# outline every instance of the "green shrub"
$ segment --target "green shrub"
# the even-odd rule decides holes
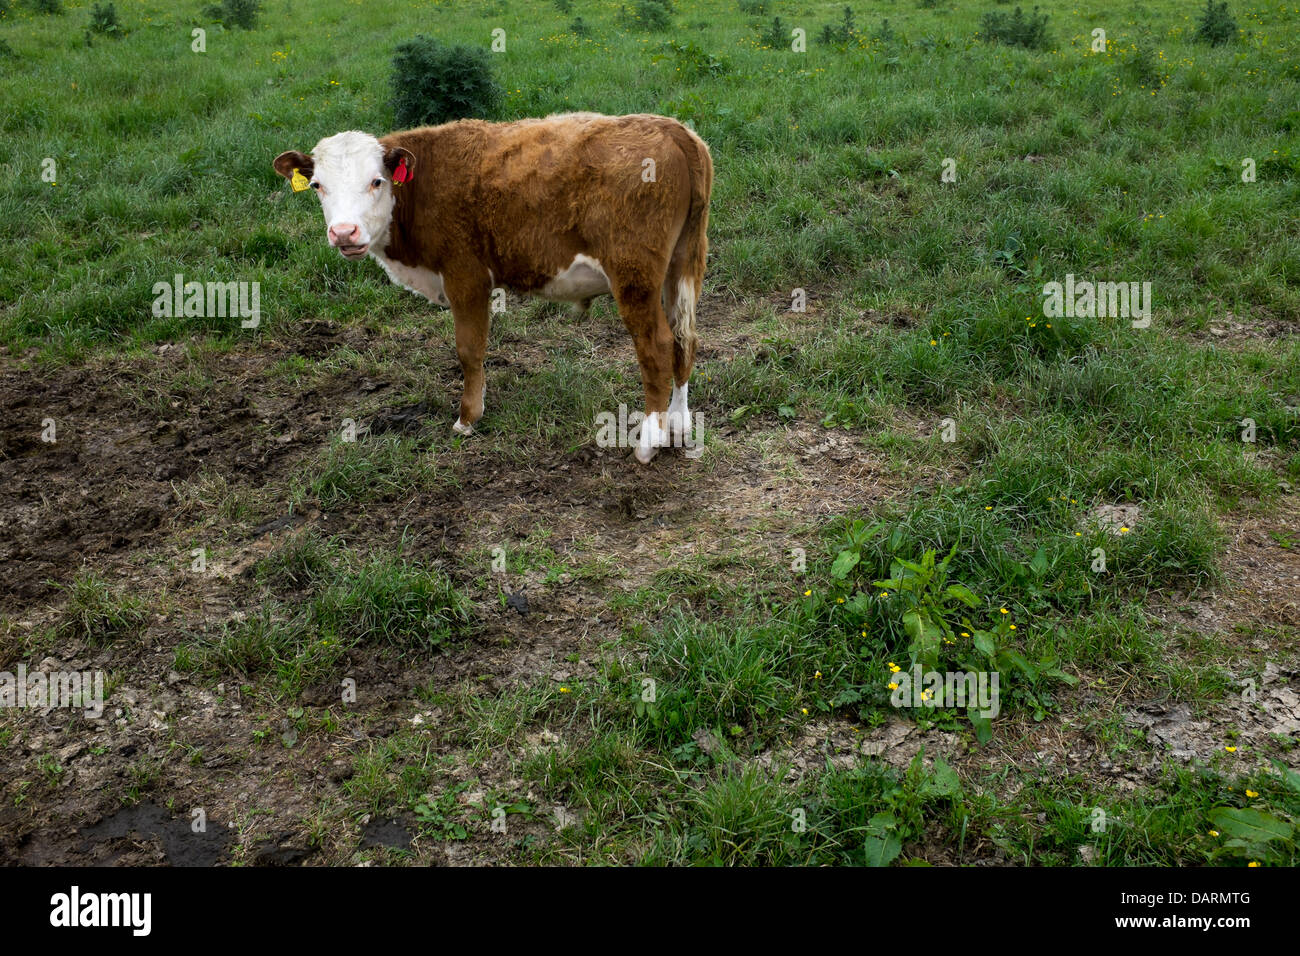
[[[676,64],[676,68],[683,78],[690,79],[705,77],[718,77],[727,74],[731,68],[730,62],[724,57],[720,57],[705,50],[692,40],[682,43],[670,40],[663,48],[664,52],[654,57],[656,61],[670,54]]]
[[[1213,0],[1207,0],[1206,7],[1198,20],[1197,27],[1194,37],[1196,41],[1213,45],[1229,43],[1236,38],[1238,30],[1237,23],[1228,10],[1227,0],[1216,4]]]
[[[559,13],[566,15],[572,12],[572,0],[554,0],[554,4]]]
[[[392,101],[397,125],[402,128],[424,125],[435,125],[466,117],[489,117],[496,113],[504,92],[494,77],[489,54],[485,49],[461,45],[449,46],[429,37],[420,35],[397,46],[393,60]]]
[[[238,27],[249,31],[255,27],[261,5],[259,0],[221,0],[221,2],[207,6],[203,12],[206,17],[219,21],[224,27]]]
[[[1026,16],[1018,5],[1011,15],[990,10],[982,16],[980,31],[983,38],[989,42],[998,42],[1033,49],[1044,49],[1050,42],[1046,28],[1048,14],[1039,14],[1037,6],[1030,15]]]
[[[1165,84],[1169,78],[1169,74],[1161,69],[1161,65],[1147,39],[1145,38],[1136,43],[1131,54],[1122,60],[1122,68],[1133,81],[1145,87],[1155,88]]]
[[[32,0],[32,8],[37,12],[49,15],[58,15],[63,13],[62,3],[61,0]]]
[[[823,45],[845,46],[853,42],[858,34],[852,9],[846,5],[843,11],[841,22],[837,24],[825,24],[817,40]]]
[[[670,0],[636,0],[630,10],[626,5],[620,8],[619,19],[622,24],[632,29],[651,31],[663,31],[671,28],[672,24],[671,16],[673,8]]]
[[[94,35],[101,35],[120,38],[124,35],[114,3],[110,2],[102,3],[96,2],[92,8],[90,19],[87,29],[87,41]]]
[[[790,33],[777,15],[769,27],[760,34],[759,41],[762,46],[772,49],[786,49],[790,41]]]
[[[591,30],[580,15],[569,24],[568,31],[578,36],[586,36],[590,34]]]

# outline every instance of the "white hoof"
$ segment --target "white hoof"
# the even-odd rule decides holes
[[[672,447],[685,447],[691,432],[691,419],[689,411],[675,411],[670,409],[667,415],[667,431]]]
[[[453,431],[462,435],[470,435],[474,434],[474,429],[473,425],[465,424],[458,419],[453,426]]]
[[[680,386],[674,386],[667,414],[667,428],[672,447],[686,447],[687,439],[691,432],[692,421],[687,402],[688,396],[688,383]]]
[[[654,458],[660,448],[669,444],[670,440],[669,436],[660,423],[667,414],[663,412],[649,413],[641,424],[635,452],[635,456],[640,463],[647,464]]]

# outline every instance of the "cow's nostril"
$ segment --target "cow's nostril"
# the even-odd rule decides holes
[[[329,227],[328,231],[330,242],[337,244],[356,244],[359,237],[359,225],[348,223],[344,223]]]

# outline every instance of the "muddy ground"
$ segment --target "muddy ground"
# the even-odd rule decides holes
[[[908,495],[949,475],[933,464],[901,471],[844,432],[829,433],[810,422],[763,421],[718,429],[719,447],[699,462],[668,452],[643,469],[626,450],[534,444],[524,456],[472,438],[438,460],[450,473],[417,496],[357,505],[334,514],[291,506],[288,490],[349,415],[366,430],[429,434],[449,445],[459,377],[453,354],[437,331],[389,334],[317,321],[287,336],[220,351],[183,343],[153,347],[144,354],[62,366],[24,365],[29,356],[0,356],[0,669],[104,670],[112,676],[106,712],[97,720],[64,710],[6,713],[0,783],[0,862],[33,864],[240,863],[264,865],[383,862],[394,847],[427,864],[510,862],[513,843],[482,828],[460,841],[429,840],[412,820],[353,815],[343,827],[326,809],[341,805],[356,759],[398,732],[415,732],[448,761],[448,780],[474,781],[456,800],[470,806],[486,786],[542,801],[512,774],[512,753],[493,753],[470,769],[459,742],[447,739],[420,689],[472,681],[483,696],[535,679],[580,680],[623,623],[610,598],[642,586],[663,568],[723,557],[745,576],[745,556],[770,566],[830,515]],[[1279,542],[1300,537],[1296,497],[1268,518],[1246,515],[1229,530],[1228,582],[1216,593],[1171,596],[1162,613],[1171,632],[1243,636],[1271,662],[1259,690],[1263,710],[1228,700],[1210,714],[1083,678],[1054,721],[1008,720],[991,746],[973,754],[957,737],[897,719],[872,730],[834,719],[809,724],[760,760],[796,776],[809,768],[875,755],[904,766],[922,745],[962,768],[1011,763],[1115,777],[1136,788],[1155,781],[1160,760],[1113,766],[1094,737],[1095,715],[1116,713],[1183,760],[1212,760],[1232,729],[1243,744],[1300,731],[1295,656],[1283,637],[1300,624],[1300,549]],[[353,549],[395,548],[445,571],[475,600],[475,634],[417,662],[374,650],[353,650],[345,668],[362,690],[334,727],[297,736],[278,710],[236,678],[221,682],[175,670],[175,648],[187,633],[251,610],[253,562],[307,527],[344,536]],[[59,623],[67,583],[85,568],[150,599],[151,616],[139,641],[98,646],[81,640],[34,642],[33,636]],[[541,517],[550,533],[545,545],[574,565],[602,565],[601,576],[523,574],[499,589],[522,598],[510,603],[462,558],[529,539]],[[505,335],[489,362],[489,377],[542,367],[546,342]],[[606,362],[632,364],[627,338],[608,316],[593,315],[582,330]],[[302,380],[276,371],[295,356],[323,360],[348,358]],[[702,367],[754,345],[742,330],[704,351]],[[534,838],[548,839],[566,807],[525,825]],[[310,715],[333,703],[332,688],[312,688],[303,702]],[[992,845],[966,847],[964,862],[1006,862]],[[687,580],[673,596],[707,612],[708,593],[693,593]],[[543,728],[528,733],[525,749],[554,746],[558,736]],[[196,541],[210,551],[205,574],[189,570]],[[951,847],[924,848],[932,862],[956,862]],[[41,441],[46,419],[55,421],[57,442]],[[208,822],[203,833],[190,826],[197,810]]]

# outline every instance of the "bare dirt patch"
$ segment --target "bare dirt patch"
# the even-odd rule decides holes
[[[204,353],[203,372],[215,384],[207,389],[180,375],[192,369],[187,347],[164,347],[148,358],[111,360],[77,368],[5,368],[0,374],[0,561],[6,568],[6,586],[0,598],[0,611],[15,611],[48,599],[80,568],[92,562],[99,570],[158,542],[174,525],[178,485],[204,471],[219,475],[232,484],[265,485],[283,480],[294,466],[320,447],[333,423],[326,421],[322,409],[344,407],[380,387],[358,373],[338,375],[323,388],[294,389],[287,381],[268,380],[267,369],[284,356],[338,348],[357,334],[314,327],[298,345]]]
[[[1,863],[250,863],[288,866],[399,851],[429,862],[490,860],[504,848],[476,839],[448,850],[421,837],[416,820],[363,817],[314,832],[313,813],[341,803],[356,760],[400,731],[420,733],[449,760],[448,783],[471,777],[430,712],[421,689],[473,682],[483,694],[537,679],[572,682],[591,674],[597,650],[621,629],[609,598],[652,584],[664,570],[754,559],[761,567],[784,561],[828,515],[904,494],[904,481],[857,440],[839,435],[823,449],[807,426],[726,428],[712,460],[697,462],[667,451],[645,469],[624,449],[539,447],[522,462],[491,440],[471,440],[436,457],[457,480],[405,499],[287,512],[284,487],[328,444],[343,410],[356,414],[362,431],[416,435],[444,428],[457,383],[451,352],[435,362],[434,391],[414,404],[404,398],[422,378],[359,372],[357,363],[324,366],[303,384],[275,369],[294,356],[325,360],[338,351],[383,355],[382,369],[423,368],[441,344],[403,330],[386,337],[315,322],[294,339],[225,351],[180,344],[76,367],[0,369],[0,558],[8,572],[2,607],[11,628],[0,666],[16,665],[34,628],[59,618],[63,585],[85,567],[149,600],[150,618],[138,637],[101,647],[64,639],[27,665],[48,670],[103,670],[110,678],[107,708],[99,718],[63,710],[10,712],[1,727],[10,757],[0,775]],[[338,724],[295,736],[278,704],[232,677],[219,683],[173,670],[176,647],[190,633],[256,609],[250,570],[258,558],[306,529],[343,537],[354,550],[391,549],[448,571],[476,602],[476,634],[420,661],[374,649],[353,651],[344,668],[365,689],[355,708],[340,710],[332,688],[310,688],[302,701],[308,721],[332,713]],[[542,568],[501,578],[467,557],[524,546],[539,527],[565,571]],[[575,329],[608,362],[633,360],[622,329],[598,315]],[[196,528],[217,527],[208,573],[191,575],[181,541]],[[525,373],[548,360],[545,338],[501,352]],[[473,772],[510,787],[508,761],[501,755]],[[202,810],[210,837],[184,841],[194,810]],[[233,495],[253,502],[248,514],[222,516],[223,499]],[[693,600],[689,575],[663,596]],[[41,442],[42,420],[55,421],[57,442]],[[745,348],[744,332],[719,347]]]

